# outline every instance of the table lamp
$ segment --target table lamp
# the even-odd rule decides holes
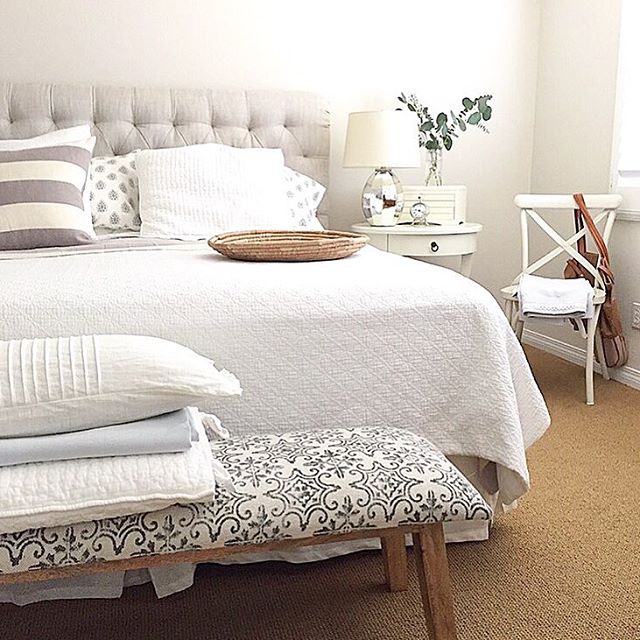
[[[365,220],[372,226],[393,226],[397,223],[403,207],[403,196],[401,183],[390,167],[420,167],[417,121],[415,114],[407,111],[389,111],[354,112],[349,115],[343,165],[345,167],[375,167],[374,171],[365,184],[362,194],[362,206]]]

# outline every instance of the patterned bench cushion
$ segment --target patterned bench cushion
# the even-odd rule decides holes
[[[360,428],[295,433],[211,442],[212,454],[226,467],[234,481],[234,491],[217,487],[214,503],[176,505],[160,511],[58,527],[32,530],[0,536],[0,573],[8,573],[173,552],[238,545],[256,544],[289,538],[303,538],[349,532],[354,530],[443,521],[491,519],[491,510],[465,477],[438,451],[424,439],[405,431],[381,428]]]

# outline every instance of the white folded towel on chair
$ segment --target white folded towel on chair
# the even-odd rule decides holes
[[[539,318],[562,319],[566,318],[583,319],[592,318],[594,311],[593,307],[594,291],[590,283],[583,278],[569,279],[556,279],[523,274],[520,280],[518,292],[520,313],[521,318],[526,319]]]

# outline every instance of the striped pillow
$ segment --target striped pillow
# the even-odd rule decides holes
[[[10,151],[0,151],[0,250],[15,250],[91,243],[95,237],[91,222],[84,211],[83,192],[95,139],[91,138],[83,142],[65,145]]]

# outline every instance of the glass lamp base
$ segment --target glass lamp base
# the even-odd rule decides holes
[[[362,194],[362,206],[365,220],[372,226],[395,226],[398,221],[403,207],[404,201],[401,183],[391,169],[382,167],[375,170],[366,182]]]

